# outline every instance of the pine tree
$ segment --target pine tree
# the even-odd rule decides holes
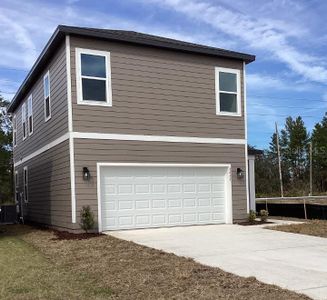
[[[312,134],[313,156],[313,176],[315,187],[319,192],[327,192],[327,112],[321,122],[316,124],[313,130]]]
[[[304,180],[308,165],[308,157],[309,135],[303,121],[301,117],[294,119],[291,117],[287,117],[285,124],[285,128],[281,132],[281,147],[282,149],[284,166],[288,169],[290,176],[292,182],[297,181],[302,181]]]
[[[7,113],[8,102],[0,95],[0,203],[10,201],[12,200],[12,166],[11,162],[12,152],[12,145],[11,147],[12,135],[11,124],[10,119]]]

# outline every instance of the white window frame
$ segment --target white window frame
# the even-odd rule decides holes
[[[13,123],[13,147],[16,147],[17,145],[17,118],[15,114],[14,113],[12,121]]]
[[[75,49],[76,55],[75,59],[76,63],[76,75],[77,97],[77,104],[97,106],[105,106],[112,107],[112,100],[111,77],[111,71],[110,56],[110,52],[97,50],[78,48]],[[85,54],[101,56],[105,56],[106,78],[102,78],[90,76],[82,76],[81,71],[81,54]],[[93,100],[95,101],[89,100],[83,100],[82,85],[82,78],[100,80],[106,80],[106,101],[104,102]]]
[[[27,137],[27,121],[26,117],[27,119],[26,103],[25,101],[22,105],[22,127],[23,139],[24,141]],[[25,123],[25,127],[24,125]]]
[[[236,69],[217,67],[215,69],[215,83],[216,103],[216,115],[229,116],[241,116],[241,87],[240,70]],[[222,72],[236,74],[236,79],[237,89],[236,93],[227,91],[220,90],[219,83],[219,76],[220,72]],[[220,92],[228,94],[236,94],[236,98],[237,104],[236,103],[237,111],[235,112],[230,112],[220,111]]]
[[[34,125],[33,108],[33,99],[32,94],[28,97],[27,104],[27,115],[28,133],[30,135],[32,135],[34,131]],[[32,127],[30,131],[30,128],[30,119],[32,119]]]
[[[51,108],[51,82],[49,69],[45,75],[44,74],[43,81],[43,85],[44,103],[44,114],[45,122],[49,121],[50,120],[52,115]],[[49,106],[49,116],[46,115],[46,100],[47,98],[45,92],[45,81],[47,77],[48,79],[48,84],[49,92],[48,90]]]
[[[15,200],[17,204],[19,201],[18,193],[19,183],[19,174],[17,170],[15,172]]]
[[[28,187],[28,166],[25,166],[23,169],[23,188],[24,202],[27,203],[29,202]]]

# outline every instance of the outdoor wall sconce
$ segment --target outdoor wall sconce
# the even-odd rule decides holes
[[[244,177],[245,173],[241,168],[237,168],[237,176],[240,180],[241,179]]]
[[[87,167],[83,167],[83,180],[88,181],[90,178],[90,172],[88,168]]]

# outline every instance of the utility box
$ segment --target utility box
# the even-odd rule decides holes
[[[0,224],[13,224],[17,222],[17,214],[16,205],[14,204],[12,205],[4,205],[0,206]]]

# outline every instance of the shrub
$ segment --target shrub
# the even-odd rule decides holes
[[[83,206],[81,213],[81,220],[80,224],[83,230],[85,230],[86,233],[94,227],[95,223],[94,219],[94,215],[89,206]]]
[[[266,222],[269,214],[268,211],[264,210],[260,210],[259,215],[260,213],[260,218],[262,222]]]
[[[248,217],[248,219],[249,223],[254,224],[255,222],[256,216],[256,212],[254,210],[250,210]]]

